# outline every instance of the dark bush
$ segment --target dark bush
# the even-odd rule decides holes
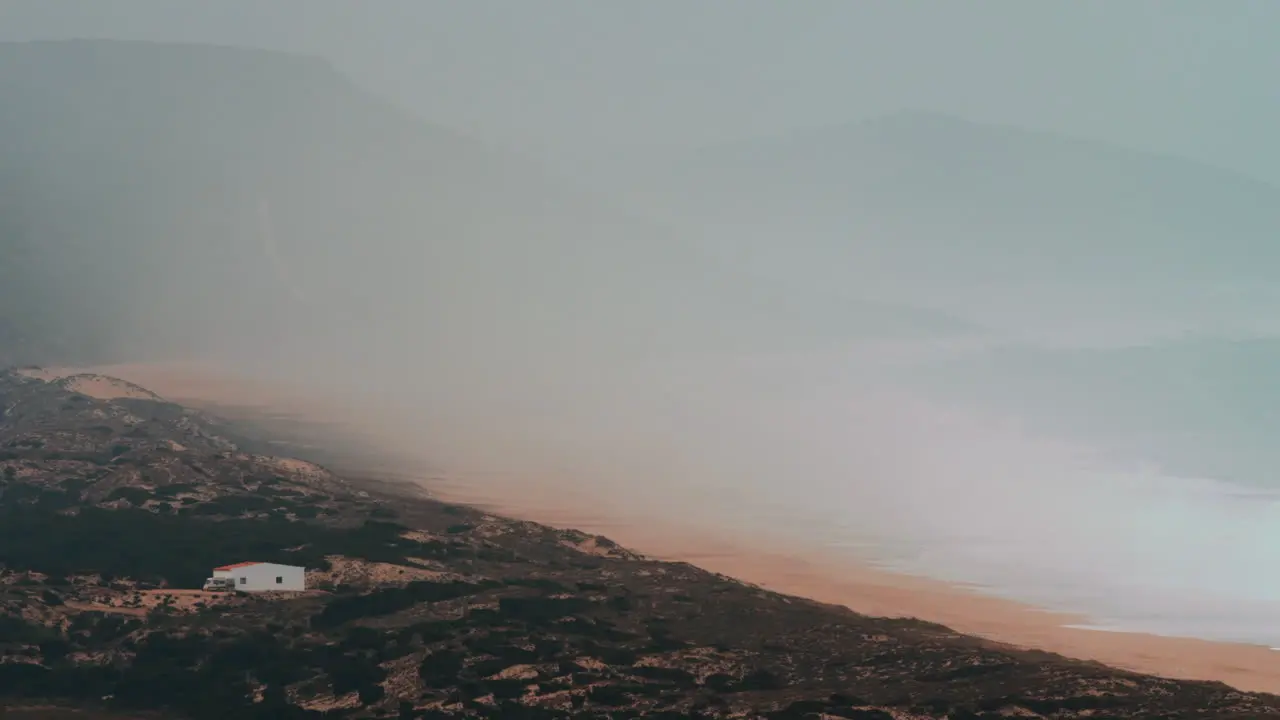
[[[484,690],[494,695],[497,700],[519,698],[525,693],[525,689],[530,683],[529,681],[517,679],[501,679],[499,680],[484,680],[481,684]]]
[[[538,661],[545,661],[553,659],[557,657],[564,652],[565,644],[557,640],[549,638],[539,638],[534,640],[534,652]]]
[[[598,658],[603,662],[610,665],[625,666],[633,665],[639,657],[638,653],[627,648],[619,647],[602,646],[595,643],[587,643],[584,647],[584,653]]]
[[[159,498],[166,498],[171,499],[182,493],[195,491],[196,487],[194,485],[182,483],[175,483],[169,485],[157,487],[153,494]]]
[[[71,652],[72,648],[71,644],[65,640],[61,639],[52,639],[40,643],[39,647],[43,661],[45,665],[54,665],[60,662]]]
[[[733,688],[735,684],[735,680],[732,676],[722,673],[717,673],[709,676],[704,679],[704,685],[709,688],[717,692],[723,693],[730,692]]]
[[[0,643],[19,643],[23,644],[39,642],[52,636],[53,632],[41,625],[33,624],[16,615],[0,614]]]
[[[591,602],[583,598],[512,597],[499,599],[499,610],[504,615],[527,622],[538,623],[553,621],[580,612],[590,607]]]
[[[419,676],[429,688],[449,687],[455,683],[458,675],[465,666],[465,656],[460,652],[449,650],[442,650],[425,656],[419,667]]]
[[[745,675],[740,682],[736,684],[735,689],[739,691],[750,691],[777,690],[787,687],[787,683],[777,675],[769,670],[759,669]]]
[[[144,503],[152,497],[152,493],[142,488],[134,487],[120,487],[113,490],[105,499],[111,501],[122,499],[126,500],[132,504],[137,505]]]
[[[617,707],[629,704],[631,694],[644,691],[641,686],[633,685],[605,685],[591,688],[588,695],[591,702],[612,707]]]
[[[326,662],[325,669],[332,684],[335,695],[343,695],[353,691],[359,691],[363,693],[365,688],[376,685],[386,678],[386,673],[375,662],[357,654],[340,654],[334,653]]]
[[[238,517],[248,513],[270,510],[280,504],[280,501],[255,495],[227,495],[199,505],[192,511],[197,515],[215,515],[233,517]]]
[[[311,624],[313,628],[320,629],[335,627],[357,619],[391,614],[408,608],[418,603],[443,601],[474,594],[492,586],[485,584],[474,584],[458,581],[439,583],[428,581],[414,581],[401,588],[383,588],[364,595],[334,599],[321,612],[312,617]]]
[[[368,705],[376,703],[385,698],[385,690],[381,685],[375,684],[365,685],[360,687],[358,693],[359,700],[362,705]]]
[[[571,589],[565,585],[555,580],[548,578],[504,578],[502,581],[504,585],[515,587],[526,587],[538,589],[546,593],[569,593]]]
[[[437,621],[416,624],[403,629],[399,633],[400,639],[404,642],[412,641],[416,638],[420,643],[429,644],[450,639],[455,635],[455,629],[453,623],[446,621]]]

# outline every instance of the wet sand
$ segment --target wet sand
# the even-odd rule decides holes
[[[110,366],[90,370],[133,382],[176,402],[212,409],[284,431],[303,422],[316,423],[296,436],[324,437],[334,469],[420,484],[440,500],[477,505],[498,513],[605,535],[648,556],[687,562],[773,590],[842,605],[869,615],[918,618],[940,623],[967,634],[1166,677],[1222,681],[1243,690],[1280,693],[1280,653],[1258,646],[1067,627],[1090,623],[1086,617],[1046,611],[951,584],[882,570],[826,548],[769,536],[764,528],[692,521],[697,509],[667,512],[651,504],[611,501],[581,484],[553,476],[488,473],[443,472],[400,450],[413,446],[413,429],[388,427],[380,412],[351,399],[317,394],[301,388],[253,382],[192,364]]]

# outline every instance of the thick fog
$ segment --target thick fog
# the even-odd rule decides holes
[[[1280,218],[1274,143],[1226,110],[1246,106],[1271,119],[1280,109],[1235,71],[1275,62],[1275,49],[1255,42],[1252,56],[1208,57],[1227,38],[1244,43],[1274,6],[1241,4],[1213,19],[1190,5],[1088,4],[1032,11],[1001,3],[860,5],[653,4],[628,11],[583,4],[443,4],[317,5],[227,6],[201,23],[181,21],[163,4],[141,3],[13,5],[0,23],[0,47],[0,360],[59,364],[192,363],[308,393],[430,474],[503,482],[635,518],[647,512],[854,554],[1151,629],[1261,640],[1280,589],[1251,570],[1280,559],[1274,425]],[[1178,39],[1191,48],[1204,86],[1188,87]],[[1242,625],[1211,623],[1227,607]]]

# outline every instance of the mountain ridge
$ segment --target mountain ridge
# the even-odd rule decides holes
[[[646,347],[751,341],[753,335],[790,331],[790,322],[750,318],[734,327],[734,309],[757,294],[753,281],[713,260],[671,229],[617,210],[605,191],[597,199],[551,181],[539,165],[456,131],[432,125],[356,86],[323,61],[234,48],[94,41],[0,44],[0,184],[12,206],[0,214],[21,223],[0,233],[7,252],[23,246],[30,257],[6,288],[15,299],[0,306],[47,308],[50,320],[25,323],[33,328],[69,324],[64,334],[96,347],[95,361],[266,346],[282,336],[304,338],[312,345],[378,344],[412,326],[434,353],[496,354],[513,348],[576,342],[577,350],[634,353]],[[827,301],[792,288],[787,295],[802,315],[827,306]],[[46,356],[19,360],[62,361]]]
[[[1280,189],[1250,176],[1194,161],[1041,131],[987,124],[933,114],[906,114],[752,140],[738,140],[673,157],[634,180],[635,205],[664,213],[715,238],[723,257],[754,257],[757,265],[792,286],[861,287],[870,297],[943,309],[979,324],[1005,323],[1006,298],[1018,297],[1018,306],[1042,311],[1041,325],[1104,324],[1114,315],[1178,316],[1188,332],[1210,332],[1249,309],[1218,291],[1223,287],[1265,290],[1280,264],[1272,239],[1280,230]]]

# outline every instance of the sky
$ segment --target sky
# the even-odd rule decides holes
[[[1196,158],[1280,182],[1280,147],[1270,130],[1280,125],[1280,98],[1268,80],[1280,69],[1280,47],[1268,35],[1280,20],[1280,4],[1263,0],[1211,3],[1177,0],[1025,2],[1018,0],[897,0],[891,2],[716,0],[651,0],[640,2],[485,0],[383,0],[361,3],[338,0],[221,0],[215,4],[176,0],[0,0],[0,40],[88,37],[248,45],[324,56],[364,85],[432,120],[553,159],[705,143],[841,123],[904,109],[929,109],[992,122],[1041,128]]]

